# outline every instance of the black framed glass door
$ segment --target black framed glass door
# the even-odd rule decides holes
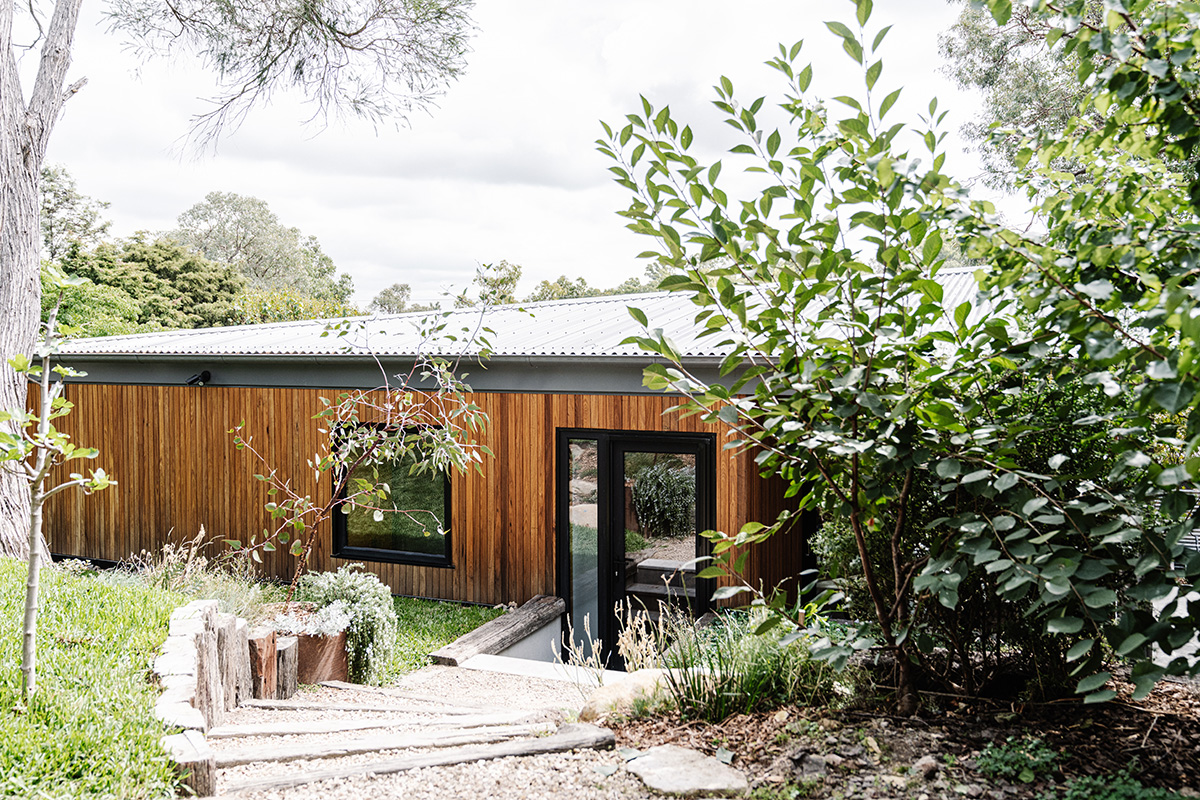
[[[623,668],[615,646],[619,631],[618,604],[626,604],[642,613],[658,614],[661,602],[681,606],[697,616],[707,610],[712,589],[708,581],[697,581],[695,559],[708,553],[707,541],[697,534],[714,526],[715,510],[714,436],[699,434],[563,429],[558,432],[558,581],[560,594],[565,600],[576,651],[589,657],[598,642],[600,658],[612,669]]]

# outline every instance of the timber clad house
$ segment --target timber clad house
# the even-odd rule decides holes
[[[714,381],[723,353],[714,346],[720,337],[697,338],[696,308],[685,295],[664,293],[542,302],[493,308],[485,314],[492,354],[484,363],[463,359],[459,369],[491,423],[479,441],[493,452],[478,473],[411,476],[397,465],[391,491],[402,502],[428,509],[448,533],[427,535],[401,516],[381,525],[337,514],[338,526],[319,531],[309,569],[326,571],[355,560],[399,594],[487,604],[522,603],[538,594],[561,596],[576,619],[592,611],[600,621],[599,636],[611,643],[613,603],[627,597],[665,595],[701,610],[714,587],[694,579],[664,580],[707,544],[697,533],[710,527],[733,533],[748,521],[772,522],[787,503],[783,481],[761,478],[751,453],[725,450],[729,429],[670,412],[680,399],[643,387],[642,374],[651,357],[623,340],[638,330],[627,309],[635,305],[673,340],[691,370]],[[65,391],[76,408],[59,422],[78,444],[99,448],[98,462],[119,484],[92,497],[68,492],[48,504],[45,531],[54,554],[115,562],[193,538],[202,524],[218,553],[223,539],[245,539],[271,525],[265,485],[253,477],[263,466],[235,447],[230,429],[245,421],[244,434],[300,492],[323,504],[334,489],[329,475],[317,479],[307,463],[324,443],[315,414],[341,391],[379,387],[384,375],[408,374],[417,353],[435,348],[418,333],[420,313],[368,318],[365,330],[347,339],[322,335],[326,322],[312,321],[189,330],[76,340],[64,348],[60,361],[86,373]],[[639,556],[626,548],[666,538],[640,528],[630,490],[645,469],[654,466],[686,476],[692,524],[675,534],[674,562],[647,549]],[[795,576],[804,568],[806,531],[799,525],[750,551],[745,578],[768,587]],[[268,575],[290,579],[295,562],[284,547],[263,557]],[[479,311],[452,311],[446,331],[478,324]],[[970,298],[975,288],[968,272],[942,283]],[[452,356],[463,343],[449,342],[442,349]]]

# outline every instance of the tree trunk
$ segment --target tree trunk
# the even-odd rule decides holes
[[[39,246],[40,242],[37,176],[41,166],[31,172],[18,148],[8,146],[12,142],[7,140],[1,157],[3,226],[0,230],[0,353],[4,362],[0,367],[0,408],[25,410],[27,385],[25,377],[16,373],[7,362],[15,354],[33,354],[40,312]],[[29,489],[25,476],[5,470],[0,472],[0,554],[24,558],[28,555]],[[7,96],[9,88],[0,85],[0,94]],[[42,556],[48,558],[44,543]]]
[[[81,0],[58,0],[44,33],[37,77],[26,102],[17,67],[12,32],[15,3],[0,2],[0,360],[0,408],[25,409],[27,384],[6,362],[18,353],[32,354],[40,316],[40,270],[39,179],[49,137],[66,98],[79,86],[63,91]],[[22,477],[0,470],[0,554],[25,556],[28,552],[29,491]],[[48,557],[43,539],[42,556]]]

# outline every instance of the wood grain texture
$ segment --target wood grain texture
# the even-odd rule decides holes
[[[52,552],[116,562],[191,540],[203,524],[210,556],[224,551],[223,539],[244,539],[270,526],[265,485],[252,478],[264,468],[234,446],[229,430],[244,420],[244,433],[300,492],[323,504],[333,489],[328,475],[317,480],[306,462],[322,447],[321,425],[312,417],[321,409],[320,396],[336,399],[329,390],[168,386],[119,386],[88,384],[67,387],[76,410],[60,422],[77,443],[101,450],[96,463],[117,478],[119,486],[88,498],[68,492],[53,499],[47,510],[46,529]],[[670,411],[678,400],[665,396],[476,393],[472,398],[492,420],[481,441],[495,452],[479,472],[452,476],[452,568],[365,562],[395,593],[489,604],[523,602],[538,594],[555,595],[555,436],[558,428],[658,431],[711,432],[716,435],[716,525],[731,533],[750,521],[771,522],[788,503],[782,481],[761,479],[750,454],[722,450],[729,431]],[[803,556],[803,531],[776,537],[751,552],[746,578],[770,586],[799,573]],[[333,569],[345,562],[332,556],[329,524],[319,531],[310,564],[313,570]],[[283,548],[265,555],[264,572],[287,580],[295,564]]]
[[[565,611],[566,605],[562,598],[539,594],[517,609],[492,620],[462,636],[453,642],[430,654],[433,663],[450,666],[459,666],[468,659],[479,654],[497,654],[534,633],[545,625],[559,618]]]

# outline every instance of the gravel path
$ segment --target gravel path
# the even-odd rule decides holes
[[[329,780],[285,789],[229,793],[230,783],[366,764],[391,757],[430,751],[413,749],[347,756],[342,758],[241,765],[220,770],[220,793],[243,800],[324,800],[328,798],[438,798],[494,798],[498,800],[567,797],[594,800],[653,798],[637,778],[623,769],[624,759],[616,752],[589,751],[498,759],[450,766],[425,768],[404,773]],[[480,714],[500,709],[528,712],[531,721],[559,724],[575,714],[585,698],[579,687],[565,681],[553,681],[450,667],[431,666],[404,677],[395,687],[424,697],[443,698],[446,704],[481,707]],[[227,715],[226,726],[268,722],[387,718],[394,715],[377,711],[368,712],[321,709],[285,711],[244,707]],[[358,704],[373,707],[417,708],[423,703],[368,688],[352,690],[313,687],[300,691],[292,700],[308,703]],[[439,716],[435,710],[430,717],[416,714],[397,727],[340,733],[272,737],[281,743],[332,743],[370,734],[422,732],[422,721]],[[209,742],[216,752],[229,752],[251,744],[246,739],[214,739]]]

